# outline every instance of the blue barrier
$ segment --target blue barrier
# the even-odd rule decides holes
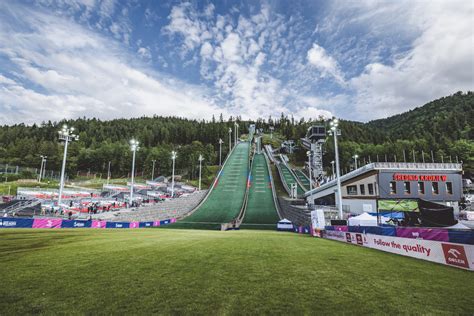
[[[474,245],[474,231],[470,230],[471,231],[455,230],[449,230],[448,233],[449,238],[449,242],[456,243],[469,244]]]
[[[62,228],[90,228],[92,223],[92,221],[88,221],[72,220],[62,220],[61,227]]]
[[[153,227],[153,222],[140,222],[139,224],[139,228]]]
[[[34,220],[33,219],[13,218],[1,218],[0,221],[0,228],[32,228]]]
[[[101,222],[96,220],[92,221],[76,220],[69,220],[54,218],[0,218],[0,229],[3,228],[145,228],[166,225],[176,222],[175,218],[160,221],[150,222]],[[103,225],[97,226],[93,223],[99,223]]]
[[[128,222],[107,222],[106,224],[106,228],[128,228],[130,227],[130,223]]]
[[[366,233],[379,235],[392,236],[396,236],[396,228],[394,227],[382,226],[348,226],[348,230],[349,232],[362,233]]]

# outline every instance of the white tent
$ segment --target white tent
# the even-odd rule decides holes
[[[277,230],[293,230],[293,226],[292,222],[285,218],[285,219],[280,220],[277,224]]]
[[[360,215],[353,217],[349,217],[348,222],[349,226],[377,226],[377,217],[371,215],[366,212],[365,212]],[[384,223],[391,219],[381,216],[380,219],[380,223]]]

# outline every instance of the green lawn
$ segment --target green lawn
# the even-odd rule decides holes
[[[47,230],[6,230],[0,230],[0,269],[1,273],[0,310],[2,315],[45,314],[194,314],[209,315],[292,314],[455,314],[473,315],[472,295],[474,291],[474,273],[423,261],[327,240],[317,239],[298,234],[248,230],[244,231],[162,230],[158,229],[112,230],[75,229]]]

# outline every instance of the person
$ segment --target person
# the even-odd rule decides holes
[[[72,211],[69,211],[68,214],[68,219],[71,220],[72,218]]]

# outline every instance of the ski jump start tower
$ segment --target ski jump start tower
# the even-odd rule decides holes
[[[323,164],[323,145],[325,142],[326,136],[326,129],[324,125],[314,125],[309,127],[306,134],[306,137],[301,140],[305,148],[309,150],[311,154],[310,157],[310,166],[308,166],[312,173],[311,178],[315,181],[317,186],[322,180],[324,175]]]

